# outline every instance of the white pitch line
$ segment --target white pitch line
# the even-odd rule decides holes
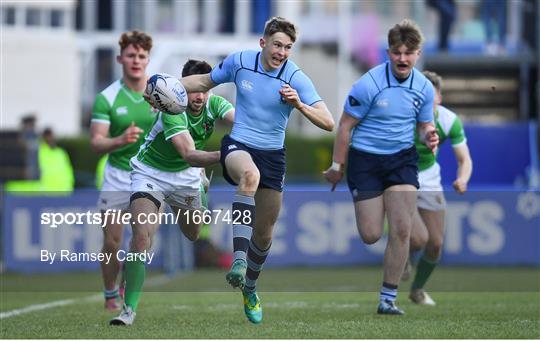
[[[22,308],[16,309],[9,311],[0,313],[0,320],[36,311],[44,310],[53,308],[57,307],[70,305],[80,301],[92,301],[97,300],[103,296],[100,294],[94,294],[94,295],[83,297],[84,298],[72,299],[60,300],[47,303],[32,305]],[[157,276],[151,278],[147,281],[146,286],[155,286],[166,283],[171,279],[167,276]]]
[[[11,317],[32,312],[42,310],[48,309],[56,307],[69,305],[74,303],[76,299],[69,299],[65,300],[62,300],[41,304],[32,305],[27,307],[0,313],[0,319],[8,318]]]

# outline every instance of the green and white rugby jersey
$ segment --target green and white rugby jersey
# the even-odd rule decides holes
[[[141,145],[144,141],[144,136],[149,130],[154,120],[156,115],[151,109],[150,105],[145,101],[141,93],[137,93],[126,86],[122,80],[117,80],[96,96],[92,113],[92,122],[110,123],[109,130],[110,137],[116,137],[120,135],[134,122],[136,126],[144,130],[137,142],[125,145],[110,153],[108,161],[113,167],[124,170],[130,171],[131,167],[129,163],[130,159],[137,153]]]
[[[439,145],[449,138],[453,147],[466,143],[466,138],[462,123],[458,116],[453,112],[439,104],[435,113],[435,121],[440,141]],[[415,143],[419,156],[418,166],[420,172],[431,167],[436,161],[437,155],[434,155],[424,144],[420,142],[417,133],[415,139]]]
[[[165,114],[160,112],[156,118],[153,125],[137,155],[137,159],[147,165],[162,171],[171,172],[178,172],[191,167],[179,154],[170,140],[173,137],[186,131],[190,133],[194,141],[196,150],[203,150],[209,138],[214,130],[215,122],[217,118],[223,119],[226,113],[233,109],[232,104],[222,97],[215,95],[210,95],[206,105],[199,116],[192,115],[185,112],[178,115]]]

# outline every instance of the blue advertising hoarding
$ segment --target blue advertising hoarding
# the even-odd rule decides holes
[[[540,265],[540,191],[516,191],[481,192],[471,191],[462,196],[447,192],[448,202],[445,238],[441,263],[455,265]],[[268,266],[331,266],[381,263],[387,237],[370,246],[364,245],[357,232],[353,206],[349,193],[345,191],[329,192],[326,187],[290,188],[284,192],[283,208],[276,225],[271,254],[268,260]],[[99,262],[57,262],[53,265],[42,258],[42,250],[68,250],[73,253],[98,253],[101,247],[102,231],[99,225],[86,222],[69,222],[53,227],[43,219],[45,213],[77,213],[96,212],[95,207],[97,192],[75,192],[71,197],[20,197],[7,195],[4,202],[3,227],[3,257],[5,268],[12,271],[39,272],[98,269]],[[211,237],[214,242],[226,249],[232,249],[232,243],[230,221],[214,214]],[[229,212],[233,191],[214,190],[211,195],[211,210]],[[167,227],[161,227],[153,248],[155,256],[150,266],[161,267],[164,263],[162,240]],[[128,235],[124,241],[123,250],[127,250]]]

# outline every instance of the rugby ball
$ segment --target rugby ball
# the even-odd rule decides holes
[[[148,79],[145,93],[150,100],[150,104],[157,109],[168,114],[180,114],[184,112],[188,104],[188,97],[185,89],[179,79],[171,75],[163,73],[159,73],[152,76]]]

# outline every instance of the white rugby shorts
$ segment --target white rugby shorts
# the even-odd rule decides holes
[[[130,171],[123,170],[112,166],[107,161],[104,171],[104,177],[102,186],[97,205],[99,210],[115,209],[118,210],[128,210],[130,202],[131,188]]]
[[[131,173],[131,193],[142,192],[149,193],[163,204],[165,202],[170,205],[184,209],[194,210],[202,208],[201,201],[200,185],[201,183],[201,169],[197,167],[191,167],[179,172],[167,172],[156,169],[141,162],[134,157],[131,160],[131,165],[133,169]]]
[[[444,195],[443,188],[441,184],[440,167],[436,161],[435,164],[429,168],[418,173],[420,187],[418,193],[417,206],[420,208],[431,211],[438,211],[445,210],[446,206],[446,201]]]

